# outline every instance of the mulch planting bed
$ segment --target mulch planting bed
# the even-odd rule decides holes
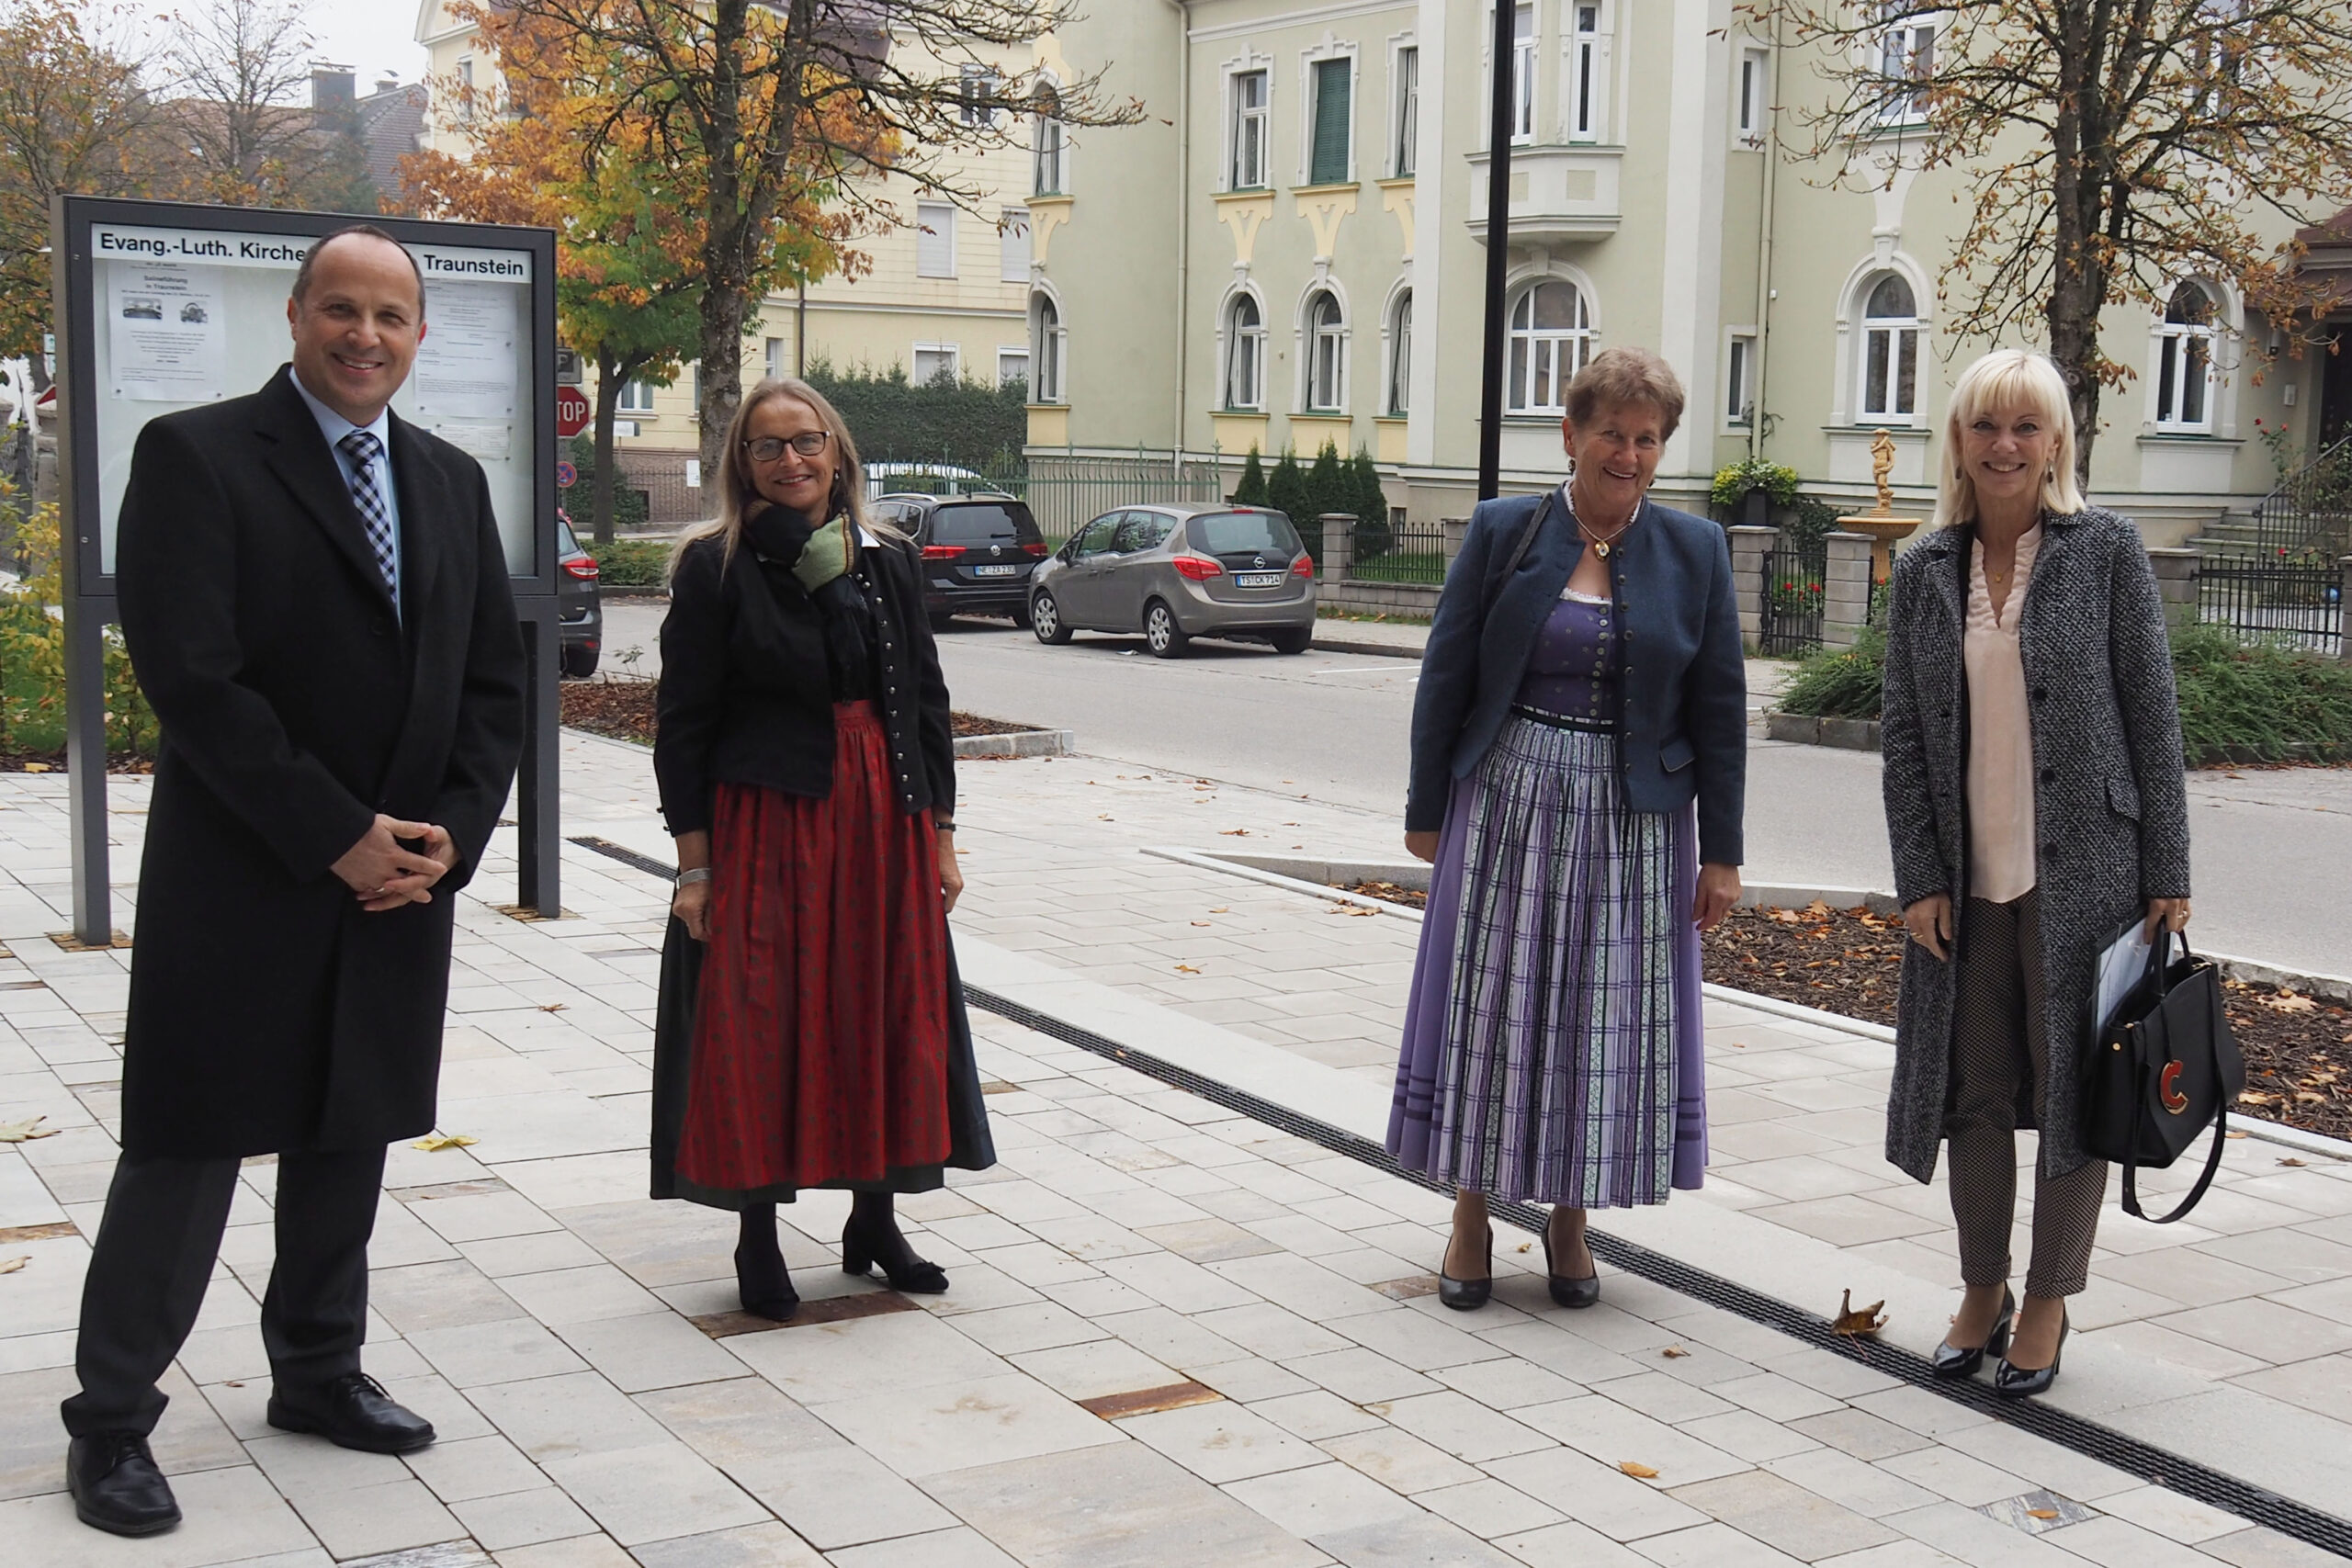
[[[65,751],[40,752],[0,746],[0,773],[64,773],[68,765]],[[153,760],[126,753],[109,756],[107,771],[111,773],[143,774],[153,773]]]
[[[562,723],[569,728],[650,745],[654,739],[656,681],[625,678],[565,681],[560,687]],[[952,715],[954,732],[956,737],[1023,733],[1036,727],[957,713]]]
[[[1839,910],[1818,902],[1804,909],[1736,908],[1702,943],[1706,981],[1891,1027],[1895,1022],[1899,963],[1907,938],[1900,919],[1857,908]],[[2245,1114],[2329,1135],[2352,1139],[2352,1009],[2264,984],[2224,981],[2224,1007],[2247,1064],[2247,1086],[2239,1105]],[[1425,894],[1382,882],[1362,882],[1348,890],[1417,908],[1425,907]]]

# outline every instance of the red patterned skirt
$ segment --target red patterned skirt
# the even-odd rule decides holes
[[[836,704],[836,757],[831,795],[818,800],[754,785],[721,784],[716,792],[708,948],[700,980],[688,1096],[676,1162],[678,1176],[706,1188],[733,1190],[878,1181],[892,1168],[942,1164],[951,1152],[945,1072],[948,1043],[946,932],[931,815],[906,816],[895,799],[886,729],[871,703]]]

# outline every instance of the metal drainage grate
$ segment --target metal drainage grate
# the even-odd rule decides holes
[[[1926,1359],[1877,1340],[1836,1335],[1826,1318],[1617,1236],[1588,1229],[1591,1252],[1620,1269],[1777,1330],[1802,1343],[1837,1354],[2138,1477],[2337,1555],[2352,1559],[2352,1523],[2103,1426],[2036,1401],[2002,1399],[1982,1382],[1936,1380]],[[1351,1133],[967,983],[965,996],[971,1006],[1132,1068],[1159,1081],[1432,1191],[1451,1192],[1423,1173],[1405,1168],[1380,1145]],[[667,880],[675,868],[597,837],[577,837],[571,842]],[[1525,1201],[1494,1201],[1491,1211],[1521,1228],[1541,1234],[1546,1211]]]

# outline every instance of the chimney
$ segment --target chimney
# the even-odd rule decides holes
[[[312,108],[317,109],[352,105],[356,96],[356,72],[352,67],[322,62],[313,64],[311,75]]]
[[[398,73],[388,72],[376,81],[374,89],[375,95],[380,96],[397,92],[401,85]]]

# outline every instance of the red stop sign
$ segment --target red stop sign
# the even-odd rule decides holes
[[[578,435],[589,424],[593,412],[591,402],[578,388],[562,386],[557,389],[554,405],[557,433],[561,439]]]

